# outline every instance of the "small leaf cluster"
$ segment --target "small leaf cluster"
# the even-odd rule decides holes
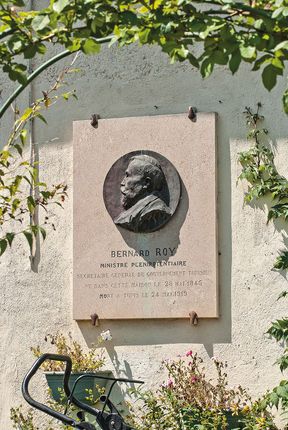
[[[72,371],[75,372],[89,371],[93,372],[99,370],[104,364],[104,360],[103,351],[99,347],[103,341],[100,335],[98,339],[98,343],[91,348],[86,352],[84,352],[83,348],[77,341],[73,340],[71,333],[66,336],[62,333],[59,332],[54,335],[46,334],[45,341],[50,343],[54,352],[61,355],[65,355],[70,357],[72,361]],[[43,363],[41,368],[45,371],[65,371],[65,362],[50,361],[48,360]],[[40,357],[43,353],[40,346],[30,348],[35,357]]]
[[[42,91],[43,95],[22,112],[15,106],[14,111],[15,121],[6,145],[0,152],[0,256],[5,252],[9,244],[10,248],[16,236],[23,235],[27,241],[31,254],[36,240],[39,235],[45,240],[47,227],[51,225],[55,231],[55,225],[50,220],[51,214],[50,207],[57,205],[62,208],[67,196],[67,185],[63,183],[48,185],[39,179],[39,163],[30,156],[29,160],[25,159],[24,149],[29,139],[30,122],[39,120],[47,125],[44,113],[47,109],[61,99],[67,101],[71,97],[76,97],[75,92],[71,91],[59,94],[58,90],[65,84],[64,76],[71,71],[70,67],[65,67],[60,73],[51,87],[46,91]],[[40,209],[44,210],[45,216],[42,225],[36,223],[37,215]]]
[[[254,143],[249,149],[239,154],[239,161],[242,167],[242,171],[239,178],[248,182],[248,190],[245,195],[244,200],[247,204],[257,200],[262,197],[270,197],[274,203],[268,212],[267,222],[274,220],[281,219],[288,223],[288,179],[279,174],[274,162],[274,153],[270,147],[263,138],[267,136],[268,132],[267,129],[259,127],[259,123],[264,119],[259,113],[262,104],[258,103],[257,113],[253,113],[250,108],[246,107],[245,111],[247,122],[249,129],[248,138]],[[274,269],[285,270],[288,268],[288,251],[283,250],[274,265]]]
[[[100,51],[101,44],[110,41],[122,46],[134,43],[157,45],[170,57],[171,61],[188,61],[195,67],[199,69],[203,77],[208,77],[216,65],[227,66],[234,75],[242,62],[250,63],[253,71],[261,71],[263,84],[269,92],[276,84],[278,77],[284,74],[288,51],[287,0],[245,0],[241,1],[221,0],[147,0],[50,0],[48,7],[41,10],[24,11],[24,0],[3,0],[1,3],[0,18],[0,58],[3,65],[3,71],[8,74],[10,79],[17,81],[24,85],[27,80],[27,67],[21,59],[45,54],[49,44],[61,45],[70,52],[82,51],[86,54],[94,54]],[[288,112],[288,89],[283,96],[284,109]]]
[[[268,329],[267,333],[274,338],[277,342],[281,342],[284,344],[285,348],[282,356],[278,359],[277,364],[279,365],[280,369],[282,372],[286,369],[288,368],[288,318],[282,318],[284,319],[279,319],[273,322],[269,329]],[[287,383],[288,385],[288,380]]]
[[[59,184],[48,187],[46,183],[38,181],[38,163],[24,160],[19,155],[23,148],[24,144],[16,143],[15,145],[11,144],[0,152],[0,231],[2,234],[0,238],[0,256],[4,253],[8,245],[11,247],[15,237],[20,234],[24,236],[28,242],[31,251],[34,241],[40,233],[44,241],[46,237],[46,226],[49,220],[48,211],[47,207],[52,204],[60,205],[61,207],[67,196],[67,186],[64,184]],[[46,213],[44,225],[30,224],[30,216],[33,216],[37,208],[43,208]],[[18,154],[15,154],[16,147]],[[22,129],[20,133],[24,134]]]
[[[265,399],[267,404],[272,407],[275,406],[278,410],[281,406],[287,413],[288,405],[288,381],[286,380],[282,380],[279,385],[273,389],[273,391],[267,394],[266,399]]]
[[[20,406],[16,407],[10,409],[10,420],[11,420],[13,424],[13,428],[18,430],[19,428],[22,430],[39,430],[39,428],[35,423],[34,411],[30,408],[27,412],[22,410],[24,409],[23,408],[21,404]]]

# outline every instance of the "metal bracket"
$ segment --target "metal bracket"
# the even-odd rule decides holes
[[[93,326],[99,326],[100,322],[99,321],[99,317],[97,313],[92,314],[90,315],[91,319],[91,322]]]
[[[98,123],[99,118],[100,120],[100,115],[98,114],[92,114],[91,117],[91,121],[90,123],[93,128],[97,129],[99,124]]]
[[[196,122],[197,120],[197,108],[195,107],[189,106],[188,113],[188,117],[192,122]]]
[[[198,325],[198,316],[196,312],[194,311],[192,311],[189,313],[190,325],[196,325],[194,326]]]

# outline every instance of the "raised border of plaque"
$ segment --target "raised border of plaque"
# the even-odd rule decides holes
[[[185,114],[107,119],[100,120],[98,128],[94,130],[89,121],[74,121],[73,126],[73,316],[76,320],[89,320],[91,314],[96,313],[100,319],[188,318],[192,310],[201,318],[218,318],[217,244],[216,141],[216,113],[198,113],[196,122],[190,121]]]

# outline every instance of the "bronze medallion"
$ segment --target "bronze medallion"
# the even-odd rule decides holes
[[[153,151],[139,150],[124,155],[113,164],[106,176],[103,189],[103,195],[106,208],[114,222],[118,226],[137,233],[149,233],[160,229],[169,221],[176,211],[181,195],[181,188],[180,179],[177,171],[170,161],[161,155]]]

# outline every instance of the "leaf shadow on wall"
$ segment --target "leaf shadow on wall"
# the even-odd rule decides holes
[[[126,244],[136,252],[143,251],[139,257],[141,257],[147,262],[155,263],[157,262],[168,261],[170,257],[176,254],[180,241],[180,234],[181,228],[185,221],[189,207],[189,199],[186,187],[181,179],[181,197],[176,211],[170,220],[166,223],[164,227],[152,233],[141,234],[130,231],[120,227],[117,227],[118,230]]]

